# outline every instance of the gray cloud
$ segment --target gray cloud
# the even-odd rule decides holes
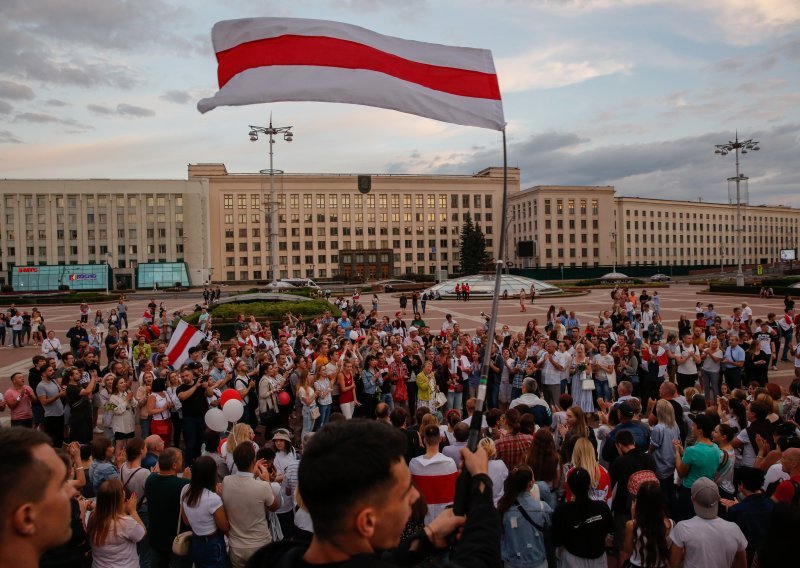
[[[16,144],[20,144],[23,142],[16,137],[13,133],[7,130],[0,130],[0,144],[5,143]]]
[[[108,107],[102,105],[94,104],[88,104],[87,109],[92,112],[97,114],[108,115],[114,114],[114,110]]]
[[[521,168],[523,188],[535,185],[614,185],[619,195],[684,199],[695,199],[699,196],[708,201],[727,202],[727,178],[735,175],[732,156],[722,157],[714,154],[714,145],[724,143],[733,137],[733,133],[717,132],[670,140],[642,143],[587,147],[590,141],[575,133],[539,134],[509,145],[509,164]],[[742,157],[741,172],[750,177],[750,204],[783,204],[800,206],[800,173],[793,166],[800,151],[800,124],[791,124],[764,130],[739,134],[761,141],[762,151]],[[472,172],[501,163],[501,151],[496,147],[453,157],[411,157],[386,165],[390,172],[427,171],[446,174]],[[581,141],[571,145],[558,145],[559,141]]]
[[[179,90],[169,90],[159,97],[159,98],[163,100],[180,104],[184,104],[190,102],[192,99],[191,95],[188,92]]]
[[[128,104],[124,103],[117,104],[117,113],[124,116],[145,117],[150,117],[155,115],[155,112],[153,110],[138,106]]]
[[[178,54],[197,53],[199,47],[195,38],[183,37],[174,22],[186,22],[190,12],[184,7],[175,8],[163,0],[82,0],[78,2],[64,2],[60,0],[4,0],[0,9],[0,35],[3,39],[4,54],[0,61],[0,73],[45,83],[88,87],[106,85],[129,90],[140,81],[141,74],[113,57],[106,58],[96,55],[110,50],[122,52],[147,49],[172,50]]]
[[[88,104],[87,109],[95,114],[106,115],[114,115],[138,117],[150,117],[155,115],[154,111],[146,108],[125,103],[119,103],[114,109],[103,105],[95,104]]]
[[[49,99],[43,102],[49,106],[58,107],[62,107],[69,106],[69,103],[66,102],[58,99]]]
[[[93,127],[79,122],[73,119],[65,118],[60,118],[50,114],[34,112],[23,112],[16,115],[13,122],[18,123],[22,123],[26,122],[30,123],[47,124],[60,124],[71,127],[79,131],[84,131],[93,129]]]
[[[0,100],[0,114],[8,114],[12,112],[13,108],[11,104],[5,101]]]
[[[29,86],[11,81],[4,80],[0,80],[0,98],[32,100],[34,96],[33,90]]]
[[[165,42],[174,42],[180,38],[172,32],[174,22],[188,14],[184,8],[176,8],[161,0],[138,0],[134,2],[123,0],[82,0],[78,2],[64,2],[60,0],[39,0],[32,2],[25,0],[4,0],[3,15],[6,20],[14,22],[16,27],[33,38],[41,38],[50,41],[66,42],[94,47],[124,50],[141,47],[148,44],[148,40],[158,40],[157,44],[163,46]]]

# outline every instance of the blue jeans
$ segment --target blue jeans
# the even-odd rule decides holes
[[[212,537],[202,537],[192,536],[190,542],[190,548],[189,555],[194,563],[195,568],[229,568],[229,562],[225,541],[222,533],[218,533]]]
[[[705,395],[706,399],[715,403],[720,391],[720,372],[711,372],[701,369],[701,374],[703,379]]]
[[[783,332],[783,337],[784,343],[783,352],[780,360],[786,361],[788,360],[788,356],[791,351],[791,346],[793,331],[791,328]]]
[[[386,392],[388,393],[383,393],[381,396],[381,401],[387,404],[389,407],[390,413],[394,408],[394,403],[392,395],[390,392]]]
[[[452,409],[457,410],[460,414],[462,411],[462,404],[463,392],[448,391],[447,394],[447,399],[446,408],[448,411]]]
[[[185,449],[185,466],[191,465],[195,458],[200,457],[202,440],[205,430],[205,422],[204,417],[189,416],[184,415],[182,422],[182,428],[184,437]]]
[[[332,404],[322,405],[324,404],[318,404],[320,411],[320,416],[317,420],[315,426],[315,430],[322,428],[329,420],[331,414]]]
[[[143,439],[147,438],[150,434],[150,419],[149,417],[145,419],[140,419],[141,436]]]
[[[311,410],[316,407],[316,405],[310,406],[303,405],[301,411],[302,409],[302,434],[314,431],[315,420],[311,416]]]
[[[12,329],[12,346],[15,347],[22,347],[21,342],[21,331]]]
[[[595,401],[597,398],[601,398],[606,401],[611,401],[611,393],[608,381],[606,380],[602,381],[598,380],[595,380]]]

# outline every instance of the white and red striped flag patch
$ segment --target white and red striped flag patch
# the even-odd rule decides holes
[[[505,124],[500,91],[491,50],[441,45],[385,36],[357,26],[324,20],[266,17],[221,21],[213,26],[212,39],[218,62],[219,91],[212,97],[200,100],[197,109],[203,113],[223,105],[234,106],[277,101],[312,101],[349,103],[391,109],[451,123],[501,130]]]
[[[181,320],[174,331],[166,351],[170,366],[176,369],[182,365],[189,356],[188,352],[190,348],[196,346],[202,341],[204,334],[196,328]]]

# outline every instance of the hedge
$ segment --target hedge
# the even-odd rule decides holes
[[[336,306],[324,300],[310,300],[297,302],[284,301],[274,302],[229,303],[216,306],[211,309],[212,319],[219,320],[237,319],[240,314],[247,316],[253,315],[257,318],[280,319],[288,312],[304,317],[316,317],[320,315],[326,310],[330,310],[332,314],[338,316],[341,312]],[[186,318],[187,323],[195,323],[199,317],[199,313],[195,312]]]

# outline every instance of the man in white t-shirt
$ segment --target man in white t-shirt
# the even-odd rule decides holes
[[[668,536],[673,545],[670,551],[670,562],[672,566],[678,566],[683,562],[684,568],[702,568],[719,567],[746,568],[747,564],[746,550],[747,540],[739,527],[734,523],[718,518],[719,492],[717,485],[712,480],[703,477],[694,482],[691,488],[691,497],[696,516],[688,520],[677,523]]]
[[[686,334],[682,339],[682,343],[680,343],[676,352],[675,360],[678,364],[677,373],[677,381],[681,394],[686,388],[694,386],[697,379],[697,364],[700,363],[701,357],[697,348],[693,343],[691,334]]]
[[[752,321],[752,309],[747,302],[742,302],[741,319],[742,323],[749,331]]]
[[[282,502],[276,497],[270,482],[270,473],[263,464],[256,461],[256,451],[251,443],[243,443],[236,447],[233,454],[234,463],[238,469],[237,473],[224,477],[222,484],[222,497],[230,525],[229,537],[229,555],[232,568],[243,568],[255,551],[271,541],[271,535],[267,522],[267,512],[276,510]]]

